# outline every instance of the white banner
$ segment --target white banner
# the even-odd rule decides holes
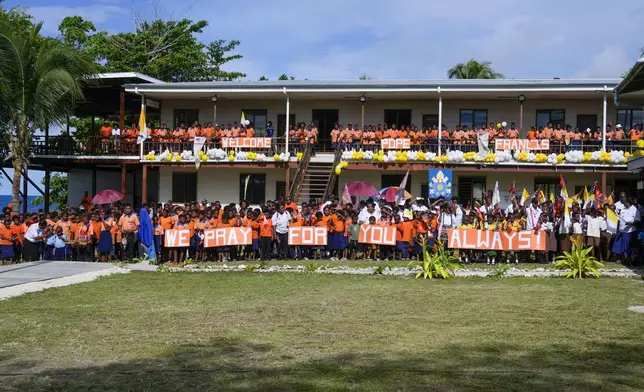
[[[195,164],[197,169],[199,169],[201,162],[198,152],[201,151],[204,146],[206,141],[206,137],[195,136],[194,140],[193,149],[193,154],[195,158]]]

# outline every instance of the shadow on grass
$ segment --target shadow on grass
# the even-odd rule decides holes
[[[302,362],[298,362],[286,355],[280,355],[272,346],[241,341],[219,340],[206,345],[189,345],[179,346],[164,356],[97,367],[58,369],[37,373],[29,371],[36,364],[26,363],[13,363],[9,357],[0,357],[0,390],[5,391],[308,391],[381,390],[412,391],[425,390],[448,391],[603,391],[638,390],[644,387],[644,359],[642,343],[590,344],[585,351],[575,351],[567,347],[546,347],[531,351],[514,344],[488,346],[466,345],[449,345],[439,352],[429,352],[413,358],[351,353]]]

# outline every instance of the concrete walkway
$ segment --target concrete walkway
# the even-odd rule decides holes
[[[94,272],[106,270],[114,268],[114,265],[110,263],[69,262],[63,261],[41,261],[37,262],[29,262],[25,263],[0,266],[0,288],[3,288],[27,283],[38,282],[59,278],[81,274],[89,272]]]

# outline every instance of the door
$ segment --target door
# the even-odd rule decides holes
[[[287,193],[286,188],[286,182],[284,181],[277,181],[276,184],[276,191],[275,196],[276,194],[276,200],[280,201],[285,200],[286,200]]]
[[[283,136],[285,135],[286,123],[286,114],[278,114],[277,119],[277,123],[276,134],[278,138]],[[295,124],[295,120],[296,120],[295,114],[289,114],[289,126],[293,124]]]
[[[590,128],[592,133],[597,127],[598,120],[598,116],[594,114],[577,114],[577,129],[581,132],[585,132],[586,128]]]
[[[411,109],[385,109],[384,114],[384,122],[390,127],[395,124],[399,129],[403,126],[407,126],[411,125],[411,120],[412,116]]]
[[[267,109],[243,109],[242,112],[244,112],[246,120],[250,121],[249,126],[255,130],[255,137],[262,137],[266,135],[267,115]]]
[[[318,145],[321,146],[330,147],[331,143],[330,140],[330,134],[332,130],[339,121],[339,109],[312,109],[312,120],[318,130]]]
[[[422,121],[422,128],[425,129],[432,127],[438,129],[438,114],[423,114]]]

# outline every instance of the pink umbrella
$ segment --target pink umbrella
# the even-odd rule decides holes
[[[92,200],[92,204],[109,204],[117,202],[123,200],[124,196],[119,192],[115,190],[110,189],[106,189],[97,193]]]
[[[398,192],[399,188],[400,187],[388,187],[380,190],[380,197],[388,202],[392,203],[395,202],[396,193]],[[405,199],[409,199],[413,196],[409,193],[405,189],[403,198]]]
[[[351,196],[365,197],[369,197],[378,195],[378,190],[372,185],[363,181],[356,181],[346,184],[348,191]]]

